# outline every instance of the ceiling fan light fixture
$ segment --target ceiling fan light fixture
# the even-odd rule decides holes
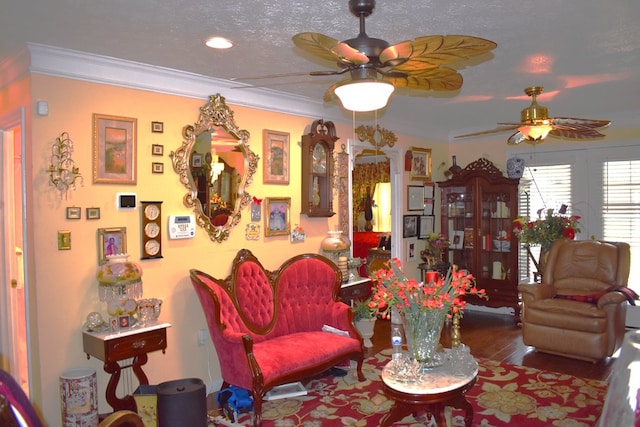
[[[518,129],[523,135],[527,141],[541,141],[545,139],[553,128],[551,124],[545,122],[538,124],[533,123],[520,126]]]
[[[387,82],[378,80],[366,80],[352,82],[338,86],[334,89],[335,94],[340,100],[344,108],[351,111],[362,112],[372,111],[384,108],[395,89],[393,85]]]

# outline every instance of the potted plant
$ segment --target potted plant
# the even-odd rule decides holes
[[[357,300],[353,302],[352,308],[354,315],[354,321],[356,326],[363,338],[365,347],[369,348],[373,346],[371,339],[373,332],[378,310],[377,306],[373,305],[373,307],[371,298],[363,300]]]

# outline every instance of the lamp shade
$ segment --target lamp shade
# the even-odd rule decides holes
[[[362,81],[357,81],[349,83],[336,87],[334,92],[341,102],[345,109],[358,112],[374,111],[382,108],[386,106],[389,99],[394,90],[394,86],[387,82],[376,80],[366,80]]]
[[[540,141],[544,140],[552,129],[552,127],[550,124],[543,123],[539,124],[529,124],[521,126],[518,129],[528,141]]]

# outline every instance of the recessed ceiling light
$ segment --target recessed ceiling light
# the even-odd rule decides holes
[[[207,40],[205,44],[209,47],[216,49],[227,49],[233,47],[233,42],[226,38],[217,36],[211,38]]]

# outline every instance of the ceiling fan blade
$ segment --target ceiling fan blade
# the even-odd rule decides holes
[[[406,41],[387,47],[379,56],[380,63],[389,65],[396,71],[404,72],[408,74],[418,74],[441,65],[453,63],[486,53],[495,48],[497,44],[488,40],[471,36],[457,35],[436,35],[419,37],[412,41]],[[399,59],[404,62],[395,64]]]
[[[501,126],[493,129],[465,134],[456,136],[453,138],[463,138],[467,137],[485,135],[495,133],[504,132],[516,129],[518,128],[519,124],[512,124],[514,125],[506,126]]]
[[[389,77],[385,76],[384,79],[388,81],[398,88],[403,88],[442,91],[451,91],[459,89],[462,85],[463,80],[461,75],[454,70],[445,67],[433,69],[418,75],[407,75],[403,77]]]
[[[337,74],[341,71],[335,71],[331,70],[329,71],[324,71],[302,72],[293,72],[289,73],[275,74],[256,76],[235,77],[228,79],[231,81],[239,81],[254,80],[271,79],[289,77],[303,76],[314,75],[328,75]],[[325,74],[316,74],[318,73],[327,73]]]
[[[316,56],[333,62],[337,62],[346,65],[363,64],[369,61],[368,57],[347,44],[325,35],[319,33],[309,32],[295,34],[292,39],[295,45],[303,50]]]
[[[526,141],[526,139],[524,135],[519,131],[517,131],[508,138],[507,143],[509,145],[518,145],[524,141]],[[530,142],[530,143],[535,145],[537,142],[541,142],[542,141],[538,141],[536,142]]]

